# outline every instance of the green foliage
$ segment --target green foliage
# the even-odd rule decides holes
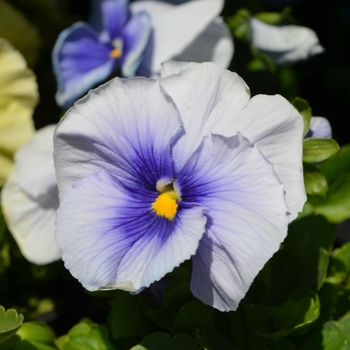
[[[324,160],[329,158],[338,152],[340,148],[336,141],[332,139],[320,138],[308,138],[304,140],[303,147],[303,161],[311,163],[312,162],[320,162]]]
[[[325,197],[326,194],[328,190],[328,184],[326,179],[322,172],[314,165],[309,163],[303,163],[304,177],[304,181],[305,185],[306,193],[310,195]]]
[[[73,327],[68,333],[68,334],[58,339],[57,343],[59,350],[110,350],[114,348],[109,339],[108,329],[104,326],[92,323],[87,320],[85,320]]]
[[[304,136],[306,135],[309,129],[310,124],[312,115],[312,111],[310,106],[308,102],[305,100],[301,98],[297,97],[295,97],[292,102],[292,105],[296,108],[303,118],[304,122]]]
[[[338,152],[328,159],[317,166],[318,168],[326,178],[328,185],[328,190],[325,198],[315,197],[309,197],[309,205],[311,205],[313,213],[325,216],[329,222],[338,223],[350,218],[350,146],[348,145],[341,148],[339,152]]]
[[[192,337],[185,335],[180,334],[176,336],[172,339],[167,333],[155,333],[148,336],[142,341],[140,345],[133,346],[131,350],[190,350],[195,350],[198,348],[196,340]]]
[[[251,16],[251,13],[246,9],[243,8],[238,11],[232,16],[227,19],[227,23],[231,30],[235,38],[236,38],[240,40],[247,41],[250,37],[250,25],[249,21]]]
[[[18,314],[16,310],[12,309],[10,309],[6,311],[5,310],[1,305],[0,307],[0,343],[4,342],[6,340],[12,336],[19,330],[22,325],[24,318],[22,314]]]

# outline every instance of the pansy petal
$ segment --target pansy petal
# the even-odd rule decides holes
[[[213,0],[195,0],[177,6],[165,3],[153,1],[141,1],[133,2],[130,6],[133,13],[141,11],[145,11],[149,13],[152,19],[153,29],[153,40],[150,45],[152,46],[151,54],[148,55],[142,63],[142,71],[149,71],[152,76],[159,74],[159,68],[161,63],[179,56],[197,37],[220,13],[223,7],[224,2],[221,0],[211,1]]]
[[[56,125],[49,125],[37,131],[32,139],[19,150],[15,155],[17,180],[21,188],[29,195],[34,198],[39,197],[47,192],[47,189],[57,189],[57,183],[53,159],[53,136]]]
[[[1,192],[1,202],[3,211],[7,224],[23,255],[30,262],[41,265],[50,263],[56,260],[60,259],[61,253],[55,241],[55,228],[54,224],[57,210],[59,204],[58,202],[57,187],[51,188],[43,195],[35,199],[31,197],[19,186],[16,172],[12,172]]]
[[[106,0],[101,3],[101,7],[103,18],[103,23],[104,27],[107,31],[111,40],[121,37],[122,29],[128,20],[130,16],[128,5],[129,0]]]
[[[207,209],[199,205],[194,205],[178,211],[175,218],[171,220],[155,215],[151,208],[158,192],[150,192],[141,189],[137,192],[131,192],[116,179],[107,172],[102,170],[75,183],[72,189],[63,200],[57,214],[57,242],[62,251],[62,257],[66,266],[70,271],[83,285],[87,290],[110,289],[120,289],[137,292],[140,288],[149,286],[154,281],[158,280],[196,252],[200,240],[205,230],[206,218],[203,214]]]
[[[162,92],[158,81],[149,80],[144,78],[137,78],[125,80],[116,78],[92,91],[72,107],[56,127],[54,157],[59,188],[60,198],[64,198],[74,182],[101,169],[106,169],[112,174],[122,179],[125,185],[133,187],[138,186],[154,190],[158,180],[164,178],[173,178],[172,160],[170,154],[170,143],[173,137],[181,130],[178,118],[178,113],[173,104]]]
[[[221,121],[213,128],[213,132],[229,136],[239,131],[250,140],[257,144],[258,148],[267,159],[273,164],[275,172],[281,181],[285,186],[287,204],[290,210],[290,221],[294,220],[303,207],[306,197],[304,185],[302,165],[302,149],[303,127],[303,119],[294,107],[285,99],[281,96],[277,95],[273,96],[257,95],[250,100],[246,107],[234,116],[231,123]]]
[[[253,17],[250,21],[252,33],[252,44],[258,49],[269,56],[275,64],[285,64],[292,63],[309,58],[309,57],[323,52],[324,48],[319,43],[319,41],[315,32],[309,28],[300,26],[292,25],[281,26],[281,27],[268,24],[254,18]]]
[[[112,72],[115,66],[116,61],[109,56],[112,49],[111,45],[100,42],[98,34],[87,24],[80,22],[75,24],[61,33],[56,42],[53,52],[52,57],[54,69],[58,83],[58,91],[56,95],[57,104],[67,107],[93,87],[98,83],[104,81]]]
[[[322,117],[312,117],[310,123],[309,130],[306,136],[304,137],[325,138],[332,138],[332,130],[329,122],[326,118]]]
[[[234,52],[234,48],[232,36],[228,27],[220,17],[213,21],[196,37],[194,41],[185,48],[179,55],[172,57],[174,61],[201,62],[211,61],[222,67],[227,68],[230,64]]]
[[[143,52],[149,40],[151,32],[151,19],[149,15],[145,12],[141,12],[133,16],[125,26],[122,33],[123,41],[123,49],[122,72],[123,77],[132,77],[136,75],[136,71],[140,64],[142,58]]]
[[[180,139],[176,144],[173,151],[176,169],[180,169],[188,158],[199,145],[203,137],[209,134],[217,123],[230,124],[249,101],[250,95],[249,89],[243,80],[236,74],[222,68],[212,63],[203,63],[201,64],[195,64],[175,75],[171,75],[161,80],[161,84],[166,93],[173,99],[180,113],[186,136]],[[162,65],[162,69],[170,73],[173,66],[176,71],[176,62],[167,62]]]
[[[235,310],[247,291],[254,278],[268,260],[278,249],[280,244],[287,234],[288,220],[288,208],[284,199],[284,192],[283,185],[275,174],[272,164],[263,156],[255,144],[251,143],[240,134],[227,138],[220,135],[215,135],[206,137],[199,148],[195,151],[178,176],[178,184],[181,191],[183,201],[195,201],[209,208],[207,230],[201,241],[197,252],[193,259],[193,272],[191,286],[192,292],[203,302],[223,311]]]

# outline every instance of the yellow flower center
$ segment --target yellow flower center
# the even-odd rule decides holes
[[[122,54],[123,43],[121,39],[114,39],[112,42],[112,44],[114,48],[109,54],[110,58],[117,58],[121,56]]]
[[[175,216],[177,211],[178,206],[177,201],[182,199],[177,196],[177,195],[172,185],[173,184],[168,185],[164,186],[162,190],[159,191],[160,193],[156,200],[154,202],[152,206],[152,210],[156,213],[157,216],[162,216],[168,219],[168,220],[172,220]]]

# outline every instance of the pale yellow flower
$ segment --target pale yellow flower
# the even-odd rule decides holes
[[[2,186],[5,179],[11,171],[13,163],[13,155],[22,145],[30,140],[34,133],[34,126],[32,118],[34,108],[38,101],[38,93],[36,79],[32,71],[28,68],[25,60],[21,54],[17,51],[4,39],[0,38],[0,186]]]

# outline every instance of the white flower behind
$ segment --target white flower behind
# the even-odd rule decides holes
[[[53,161],[53,135],[56,125],[49,125],[37,131],[33,138],[18,151],[15,155],[15,167],[6,182],[1,193],[1,202],[4,215],[9,229],[17,243],[23,255],[29,261],[38,265],[50,263],[61,258],[61,253],[56,243],[54,235],[56,230],[54,225],[58,203],[57,183],[55,173]]]
[[[282,65],[295,63],[299,61],[305,60],[310,57],[324,52],[324,48],[320,45],[319,40],[315,32],[309,28],[301,26],[293,25],[277,26],[268,24],[255,18],[250,18],[252,45],[263,53],[270,57],[273,63],[277,65]]]

